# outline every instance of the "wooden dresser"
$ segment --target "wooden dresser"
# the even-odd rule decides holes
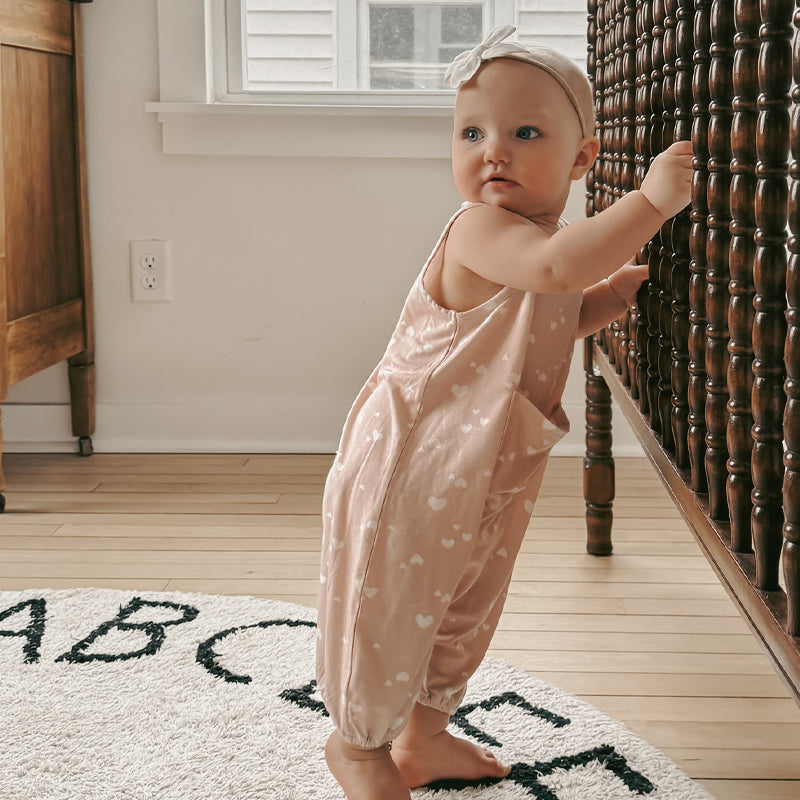
[[[79,453],[89,455],[94,427],[94,343],[87,203],[79,6],[67,0],[0,0],[0,209],[3,213],[0,228],[0,401],[5,400],[9,386],[61,361],[68,360],[73,434],[79,438]],[[5,486],[0,468],[0,492]],[[0,510],[6,504],[0,493]]]

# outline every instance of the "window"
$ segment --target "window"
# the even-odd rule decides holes
[[[553,46],[584,64],[586,52],[584,0],[226,0],[214,35],[224,28],[225,59],[218,59],[214,99],[224,102],[281,102],[275,96],[283,97],[286,103],[347,102],[370,103],[401,103],[404,95],[417,94],[413,104],[450,104],[452,94],[443,79],[446,68],[456,54],[478,42],[497,24],[516,24],[520,40]]]
[[[145,104],[162,125],[162,150],[169,154],[449,159],[453,92],[443,88],[442,76],[453,55],[475,44],[497,24],[516,24],[520,41],[553,46],[583,66],[586,58],[586,0],[156,0],[158,20],[159,100]]]

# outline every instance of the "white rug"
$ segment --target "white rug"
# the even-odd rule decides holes
[[[325,768],[322,749],[331,727],[314,689],[314,611],[294,605],[245,597],[82,589],[61,591],[0,592],[0,799],[11,800],[337,800],[343,796]],[[454,730],[494,748],[504,762],[515,765],[509,778],[492,786],[414,791],[414,800],[632,800],[714,800],[663,754],[596,709],[504,663],[490,660],[479,671],[453,724]]]

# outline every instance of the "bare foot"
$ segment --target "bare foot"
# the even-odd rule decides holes
[[[375,749],[359,748],[348,744],[336,730],[329,738],[325,747],[325,755],[329,769],[340,785],[348,800],[410,800],[410,793],[390,755],[388,745]]]
[[[476,781],[483,778],[503,778],[509,774],[510,768],[502,765],[491,752],[470,742],[453,736],[448,731],[442,731],[428,738],[416,741],[412,747],[398,746],[397,742],[393,743],[391,755],[408,788],[418,788],[439,780],[457,780]]]

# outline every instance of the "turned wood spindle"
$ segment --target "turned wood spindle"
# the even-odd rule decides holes
[[[753,485],[752,536],[756,559],[756,586],[764,591],[777,590],[782,539],[783,429],[785,364],[783,360],[786,331],[784,304],[786,283],[786,215],[788,196],[789,92],[791,81],[792,0],[761,0],[760,50],[758,66],[759,88],[756,145],[757,152],[755,213],[756,223],[756,248],[754,267],[753,387],[752,391],[753,437],[752,463]]]
[[[692,488],[697,493],[705,492],[707,486],[705,467],[705,400],[705,355],[706,319],[705,286],[707,238],[708,133],[710,97],[709,86],[711,36],[710,31],[710,18],[711,0],[696,0],[693,30],[694,47],[692,89],[693,100],[692,115],[693,173],[690,216],[691,224],[690,236],[689,329],[688,443]]]
[[[652,17],[649,4],[641,0],[637,0],[635,21],[636,31],[636,48],[635,143],[635,187],[640,187],[652,157],[650,146],[650,109],[651,70]],[[635,346],[636,360],[636,376],[638,387],[640,410],[643,415],[650,415],[648,387],[648,360],[649,324],[648,317],[649,283],[644,282],[637,295],[637,320]],[[648,249],[646,245],[639,254],[639,263],[648,264]]]
[[[611,397],[610,391],[603,377],[593,370],[592,339],[586,339],[584,345],[584,366],[586,377],[586,454],[583,464],[584,495],[586,502],[587,550],[594,555],[610,555],[612,551],[611,530],[613,519],[613,502],[615,494],[615,478],[614,461],[612,456]]]
[[[649,419],[651,429],[659,435],[662,431],[661,420],[659,360],[660,348],[660,278],[662,237],[660,231],[651,240],[648,247],[648,258],[649,274],[647,308],[648,335],[647,340],[647,388],[650,414]],[[664,0],[653,0],[652,4],[646,3],[644,7],[643,24],[652,30],[651,55],[650,116],[650,151],[653,158],[663,150],[663,78],[664,56],[663,46],[664,28]]]
[[[636,174],[636,9],[636,0],[624,0],[622,28],[623,49],[622,86],[622,188],[624,193],[637,189]],[[638,330],[641,319],[638,304],[633,304],[628,319],[627,364],[628,384],[633,401],[639,399],[639,380],[637,372],[638,360],[637,348]]]
[[[731,208],[729,267],[730,274],[728,320],[730,339],[728,344],[729,358],[727,380],[729,397],[727,431],[728,457],[727,498],[730,518],[731,550],[742,553],[751,552],[750,520],[752,507],[751,439],[752,417],[751,405],[753,353],[752,349],[753,303],[754,291],[752,277],[755,248],[756,129],[757,119],[759,34],[761,19],[758,6],[750,0],[736,0],[734,8],[736,35],[734,39],[733,82],[734,93],[731,138],[732,149],[730,202]]]
[[[729,270],[728,266],[730,209],[729,202],[731,146],[730,138],[732,114],[732,73],[734,22],[731,5],[721,0],[713,0],[711,10],[710,116],[708,138],[708,190],[706,298],[706,446],[705,464],[707,476],[710,514],[713,519],[726,519],[728,515],[726,492],[727,470],[727,406],[728,326],[727,322]]]
[[[596,92],[596,80],[597,56],[595,43],[597,36],[597,0],[587,0],[587,73],[592,89],[594,100],[595,117],[599,119],[599,111],[597,107]],[[585,177],[586,194],[585,213],[586,217],[594,216],[595,211],[595,191],[596,171],[599,167],[597,158]]]
[[[671,428],[674,443],[676,464],[683,469],[689,469],[688,440],[689,318],[690,242],[690,215],[688,207],[674,217],[671,231],[673,252],[670,280],[671,294],[670,344]],[[691,140],[692,118],[692,62],[693,52],[692,23],[694,12],[694,0],[676,0],[675,120],[674,141]]]

